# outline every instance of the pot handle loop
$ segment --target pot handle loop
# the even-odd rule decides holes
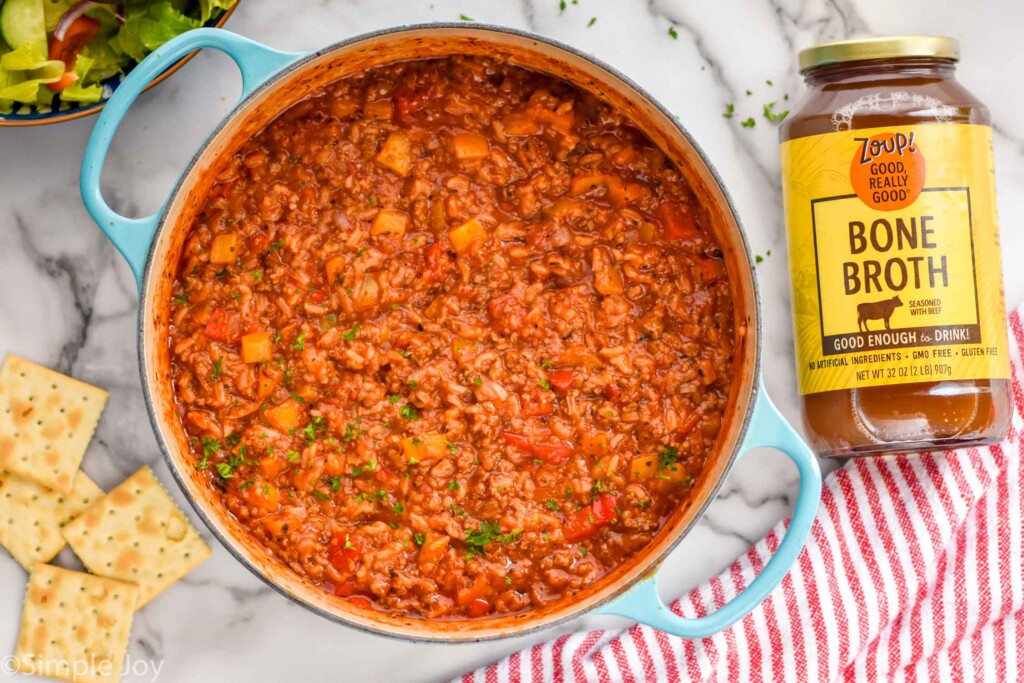
[[[818,462],[812,450],[777,410],[762,387],[759,392],[747,434],[741,448],[743,454],[756,447],[768,447],[780,450],[792,460],[799,472],[800,488],[794,511],[785,535],[773,556],[748,587],[715,612],[699,618],[685,618],[674,613],[659,597],[655,574],[647,577],[609,605],[596,612],[626,617],[673,635],[688,638],[701,638],[711,636],[739,621],[751,612],[776,588],[795,562],[808,536],[820,502],[822,482]]]
[[[159,213],[140,218],[129,218],[116,213],[104,200],[100,184],[102,168],[114,135],[128,109],[153,80],[181,58],[198,49],[209,47],[222,51],[236,63],[242,75],[242,99],[247,96],[269,77],[305,54],[281,52],[227,31],[210,28],[200,28],[182,34],[162,45],[132,69],[107,102],[97,121],[86,148],[80,178],[80,189],[86,208],[94,220],[126,259],[140,287],[147,257],[157,227]]]

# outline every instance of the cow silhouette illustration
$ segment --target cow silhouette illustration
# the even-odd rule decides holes
[[[886,330],[890,330],[890,318],[896,308],[904,305],[899,296],[897,295],[889,299],[875,302],[866,302],[858,304],[857,308],[858,314],[858,331],[869,332],[868,320],[884,320]]]

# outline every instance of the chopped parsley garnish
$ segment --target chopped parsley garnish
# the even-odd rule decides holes
[[[498,539],[501,534],[501,530],[500,525],[496,522],[486,521],[482,521],[478,529],[471,531],[467,530],[465,533],[465,543],[470,546],[470,552],[475,553],[486,554],[484,549],[486,545]]]
[[[272,243],[271,243],[270,247],[273,252],[280,249],[285,245],[285,239],[281,239]]]
[[[354,467],[352,471],[352,476],[357,477],[361,475],[366,472],[371,472],[376,471],[377,467],[377,462],[375,459],[371,459],[368,464],[364,467]]]
[[[416,533],[413,537],[414,543],[419,546],[422,546],[425,541],[425,534],[421,533]]]
[[[183,305],[188,303],[189,301],[188,293],[186,292],[172,300],[173,305]]]
[[[449,440],[445,439],[444,444],[449,450],[452,455],[457,455],[457,446]]]
[[[311,443],[324,434],[327,428],[323,416],[314,416],[302,431],[306,438],[308,443]]]
[[[263,276],[262,270],[256,270],[251,272],[251,276],[254,282],[257,282],[261,280]]]
[[[553,361],[549,360],[545,360],[540,363],[540,368],[542,369],[546,369],[552,366],[553,365]]]
[[[727,103],[725,106],[725,112],[721,115],[726,118],[733,118],[735,111],[735,107],[733,103]]]
[[[324,500],[325,501],[330,500],[330,496],[320,491],[314,490],[312,493],[313,496],[320,500]]]
[[[560,507],[558,503],[555,499],[552,498],[545,501],[545,506],[553,511],[559,511]]]
[[[482,380],[480,377],[476,377],[472,380],[475,385],[482,385]]]
[[[391,404],[395,404],[396,403],[400,400],[400,396],[396,395],[397,394],[393,394],[388,396],[388,400]]]
[[[677,464],[679,453],[677,448],[673,446],[665,446],[659,454],[658,465],[659,469],[664,469],[669,468]]]
[[[219,440],[211,437],[203,437],[202,441],[203,457],[198,466],[200,470],[206,470],[208,467],[209,458],[216,454],[220,449],[221,446]]]
[[[392,510],[396,513],[400,513],[399,514],[403,512],[405,508],[404,506],[401,502],[397,502],[392,506]]]
[[[763,114],[766,119],[771,122],[780,122],[786,118],[789,112],[788,110],[779,112],[774,112],[775,101],[763,105]]]
[[[496,540],[503,544],[513,543],[519,540],[523,532],[523,529],[517,527],[508,533],[498,537]]]
[[[756,123],[753,117],[748,117],[747,119],[741,122],[741,126],[745,128],[751,128],[755,127]]]
[[[294,450],[289,450],[287,453],[287,457],[288,461],[292,463],[299,462],[301,458],[300,453]]]
[[[408,383],[409,389],[415,389],[418,385],[417,381],[413,380],[408,381]]]
[[[335,492],[339,491],[341,486],[341,481],[339,476],[336,475],[329,478],[329,483],[332,491]]]
[[[216,468],[220,476],[224,479],[229,479],[233,477],[233,467],[229,463],[225,462],[220,462],[222,463],[217,463]]]
[[[219,378],[222,373],[223,367],[223,355],[218,360],[214,361],[213,366],[213,371],[212,378],[215,379]]]
[[[254,480],[248,480],[239,486],[238,489],[240,491],[245,490],[249,488],[255,484]]]
[[[342,333],[342,337],[347,341],[351,341],[355,340],[360,330],[360,326],[356,325],[350,330]]]
[[[539,386],[545,390],[550,390],[550,385],[548,381],[544,379],[541,379],[536,381],[536,382]]]
[[[291,346],[292,349],[300,351],[304,349],[305,337],[305,332],[301,332],[296,339],[296,340]]]
[[[452,480],[447,487],[449,491],[456,491],[460,489],[461,487],[457,480]]]
[[[401,408],[399,412],[402,417],[409,420],[414,420],[419,419],[419,415],[415,409],[411,405],[406,404]]]

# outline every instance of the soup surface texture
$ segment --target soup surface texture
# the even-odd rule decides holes
[[[198,468],[231,514],[281,561],[310,582],[360,605],[427,618],[466,618],[523,611],[572,595],[610,572],[651,541],[671,513],[684,504],[716,441],[732,376],[733,314],[724,264],[704,211],[676,167],[619,112],[562,81],[490,59],[459,57],[387,65],[341,80],[287,110],[236,154],[224,168],[186,238],[170,303],[171,388]]]

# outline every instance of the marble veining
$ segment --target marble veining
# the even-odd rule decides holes
[[[721,0],[568,0],[562,10],[559,0],[437,0],[430,2],[399,0],[244,0],[227,28],[285,50],[307,50],[369,30],[401,23],[459,20],[460,16],[537,31],[594,54],[638,81],[680,118],[712,159],[735,200],[754,252],[766,258],[757,268],[763,300],[765,382],[782,412],[798,421],[775,126],[761,117],[762,105],[775,100],[779,111],[791,107],[803,88],[796,70],[796,50],[814,42],[866,34],[935,33],[960,37],[965,52],[960,77],[993,111],[1007,299],[1010,306],[1024,302],[1024,279],[1015,267],[1024,251],[1024,155],[1024,94],[1015,77],[1024,70],[1017,32],[1024,21],[1024,6],[1014,0],[994,0],[983,5],[942,0]],[[112,397],[83,466],[107,490],[145,463],[152,465],[182,506],[186,505],[162,462],[144,408],[136,360],[136,288],[128,268],[85,213],[76,187],[81,154],[95,118],[48,127],[0,131],[0,354],[18,353],[109,389]],[[577,628],[621,625],[621,619],[587,617],[570,626],[524,638],[464,646],[420,645],[368,635],[327,622],[286,601],[243,568],[207,534],[216,551],[213,558],[138,614],[130,652],[132,659],[163,662],[158,681],[443,680],[529,644]],[[127,118],[113,146],[104,175],[104,194],[117,210],[136,216],[155,211],[197,144],[236,101],[240,79],[226,57],[204,52],[168,81],[142,97]],[[664,595],[675,595],[723,569],[789,511],[796,492],[796,474],[784,456],[758,451],[739,462],[705,517],[666,562],[661,574]],[[13,651],[25,581],[23,569],[0,552],[0,657]],[[736,117],[723,118],[726,102],[735,104]],[[752,130],[738,124],[749,115],[758,121]],[[150,675],[127,675],[126,681],[152,681]],[[76,566],[67,550],[60,561]]]

